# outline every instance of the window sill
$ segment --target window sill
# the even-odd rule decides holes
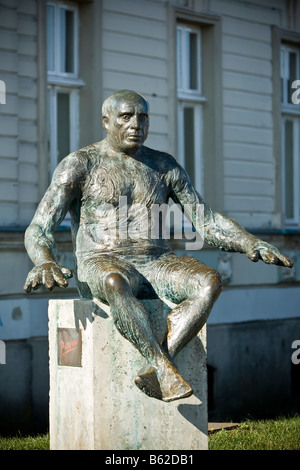
[[[207,101],[207,100],[204,96],[200,96],[196,94],[185,92],[178,90],[178,99],[181,100],[188,101],[196,103],[206,103]]]
[[[48,85],[55,86],[65,86],[77,88],[81,87],[85,85],[85,83],[83,80],[76,78],[53,76],[49,76],[48,74]]]
[[[292,104],[294,105],[289,105],[282,106],[282,113],[285,114],[297,116],[300,116],[300,109],[299,105]]]

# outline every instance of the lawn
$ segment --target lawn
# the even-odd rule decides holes
[[[19,434],[13,437],[0,437],[0,451],[3,450],[49,450],[49,434],[42,435],[30,436],[23,436]]]
[[[237,428],[230,430],[222,430],[209,435],[209,450],[300,450],[300,416],[293,417],[284,417],[273,420],[260,420],[256,421],[248,420],[241,423]],[[19,435],[9,438],[0,437],[0,450],[49,450],[49,434],[34,436],[23,436]]]
[[[249,420],[245,421],[237,428],[230,430],[222,430],[210,435],[209,440],[209,449],[212,450],[300,450],[300,416],[288,417],[284,417],[273,420],[261,420],[255,421]]]

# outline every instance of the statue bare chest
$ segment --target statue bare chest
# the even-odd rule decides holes
[[[102,204],[111,204],[115,207],[118,207],[120,203],[120,197],[125,198],[128,205],[137,204],[144,204],[147,206],[154,204],[161,204],[167,202],[168,190],[165,175],[156,169],[154,169],[138,161],[134,161],[114,162],[103,162],[93,167],[88,176],[84,185],[82,193],[82,204],[85,206],[98,206]]]

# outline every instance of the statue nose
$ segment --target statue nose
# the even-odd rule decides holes
[[[135,129],[139,129],[140,127],[140,122],[138,117],[137,116],[133,116],[131,122],[131,127]]]

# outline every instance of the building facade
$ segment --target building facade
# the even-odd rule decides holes
[[[46,288],[30,294],[23,293],[23,285],[31,264],[24,248],[24,233],[59,161],[71,151],[104,138],[101,126],[101,106],[104,99],[117,90],[128,88],[143,93],[150,103],[151,123],[147,146],[172,153],[188,171],[195,186],[211,207],[234,218],[249,231],[276,245],[295,262],[292,270],[250,262],[244,255],[223,253],[205,245],[201,251],[177,239],[174,246],[179,254],[188,253],[218,270],[223,277],[224,289],[208,321],[209,416],[211,420],[238,419],[249,416],[271,416],[300,410],[300,369],[293,345],[300,337],[300,198],[300,6],[297,0],[81,0],[76,1],[16,0],[0,0],[0,268],[0,339],[5,347],[5,364],[0,362],[0,432],[19,429],[44,430],[48,423],[48,331],[47,308],[48,298],[77,297],[74,279],[66,291],[55,289],[50,295]],[[68,215],[57,233],[58,261],[70,268],[73,264]]]

